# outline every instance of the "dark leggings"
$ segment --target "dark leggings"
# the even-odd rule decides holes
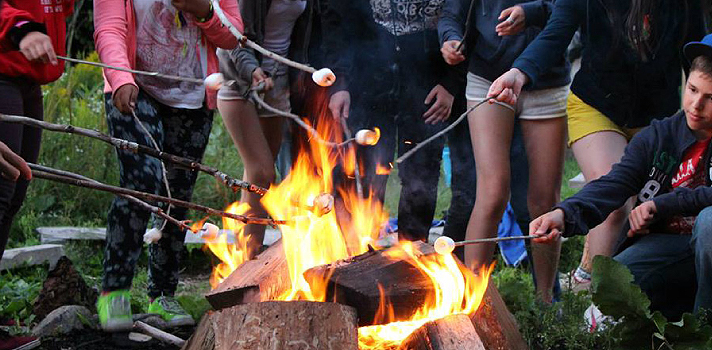
[[[12,78],[0,76],[0,113],[30,117],[39,120],[43,119],[42,93],[39,84],[23,78]],[[4,252],[14,217],[20,208],[24,200],[29,182],[23,179],[13,182],[0,177],[0,257]],[[39,154],[41,137],[41,130],[36,128],[13,123],[0,123],[0,142],[4,143],[12,150],[28,162],[36,162]]]
[[[136,115],[162,150],[168,153],[201,161],[212,126],[212,112],[206,108],[194,109],[173,108],[162,104],[143,92],[139,91],[135,111]],[[107,236],[102,287],[104,291],[130,289],[135,269],[143,244],[143,236],[150,218],[150,212],[117,196],[112,203],[108,216]],[[153,298],[163,295],[173,295],[177,286],[180,266],[180,258],[184,247],[185,231],[170,223],[164,227],[162,237],[157,243],[149,245],[149,273],[148,296]],[[166,195],[160,161],[155,158],[126,151],[118,151],[120,178],[121,187],[157,194]],[[133,116],[120,113],[114,106],[109,93],[104,98],[110,135],[153,147],[149,138],[136,122]],[[197,173],[183,168],[172,167],[170,163],[166,163],[168,181],[173,198],[190,201]],[[186,215],[186,209],[171,207],[170,215],[182,221]],[[154,220],[152,227],[161,227],[162,221]]]

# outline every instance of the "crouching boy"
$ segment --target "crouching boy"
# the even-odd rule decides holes
[[[712,137],[712,33],[701,41],[687,44],[684,49],[685,56],[692,64],[683,95],[683,110],[663,120],[655,121],[632,139],[621,161],[606,175],[586,185],[580,192],[557,205],[554,209],[531,222],[529,234],[547,234],[535,241],[545,242],[554,240],[559,235],[569,236],[585,233],[605,220],[609,213],[620,207],[633,195],[637,195],[637,206],[630,214],[628,235],[632,243],[613,258],[629,268],[634,276],[634,282],[651,298],[651,309],[659,310],[669,319],[679,319],[683,312],[704,308],[712,310],[712,186],[712,149],[709,144]]]

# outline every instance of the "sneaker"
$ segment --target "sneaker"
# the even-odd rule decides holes
[[[567,290],[576,293],[586,290],[590,290],[591,286],[591,281],[590,274],[584,271],[579,267],[560,278],[559,280],[562,290]]]
[[[100,322],[103,330],[109,332],[130,331],[133,327],[133,323],[131,311],[130,294],[128,290],[116,290],[108,293],[99,297],[96,304]]]
[[[161,296],[150,302],[148,309],[148,313],[157,314],[161,316],[166,321],[170,327],[185,326],[191,326],[195,325],[195,321],[193,319],[180,305],[173,297]]]

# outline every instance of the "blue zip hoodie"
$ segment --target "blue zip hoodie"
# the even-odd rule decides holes
[[[701,161],[705,164],[705,185],[695,188],[672,188],[671,180],[679,168],[683,155],[697,140],[687,125],[685,113],[680,111],[671,117],[654,121],[634,137],[626,148],[623,158],[612,169],[608,174],[587,184],[581,191],[557,205],[565,214],[565,223],[564,236],[582,235],[605,220],[610,213],[624,204],[628,198],[637,194],[638,203],[649,200],[654,200],[659,218],[678,215],[693,216],[706,207],[712,205],[712,173],[710,173],[711,152],[709,145]],[[655,224],[651,226],[651,232],[665,233],[663,227]]]
[[[651,31],[660,33],[650,60],[642,61],[623,35],[625,18],[630,8],[630,0],[557,0],[550,18],[544,29],[512,65],[529,76],[531,87],[541,85],[549,69],[564,53],[576,30],[580,27],[583,46],[581,68],[577,73],[570,89],[582,100],[602,113],[619,126],[633,128],[647,126],[652,119],[661,119],[671,115],[679,109],[681,73],[684,61],[681,54],[682,44],[701,40],[705,33],[705,25],[700,0],[660,0],[654,13],[650,14]]]
[[[465,39],[465,49],[469,62],[469,72],[492,81],[511,68],[513,62],[536,37],[547,22],[553,7],[553,0],[538,0],[526,2],[515,0],[446,0],[438,26],[438,33],[441,44],[446,41],[453,40],[461,41],[467,28],[468,32]],[[519,4],[525,12],[526,29],[518,35],[499,37],[494,29],[500,22],[497,17],[505,9]],[[542,76],[539,83],[535,88],[539,89],[555,87],[566,85],[570,82],[569,65],[563,53],[552,59],[552,64]],[[471,9],[470,23],[466,23],[468,13]]]

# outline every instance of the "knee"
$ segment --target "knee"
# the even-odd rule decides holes
[[[695,221],[693,231],[692,242],[696,252],[704,251],[709,254],[712,254],[712,205],[700,211]]]

